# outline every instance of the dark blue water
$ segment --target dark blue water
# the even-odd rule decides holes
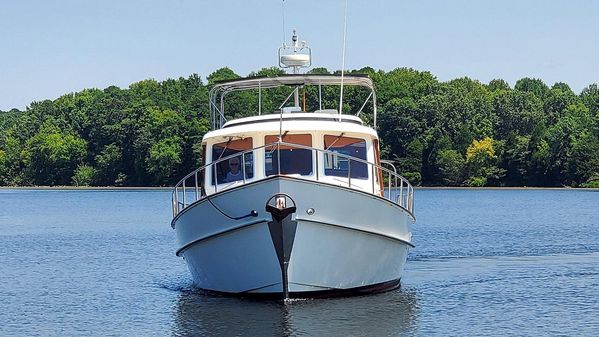
[[[326,336],[454,336],[458,335],[523,336],[597,336],[599,330],[599,192],[570,190],[417,190],[416,195],[417,224],[414,228],[415,249],[411,251],[400,290],[371,296],[318,300],[298,300],[285,303],[256,301],[205,296],[194,290],[184,261],[174,255],[176,244],[170,225],[170,191],[72,191],[0,190],[0,336],[99,336],[161,336],[168,335],[253,336],[303,335]]]

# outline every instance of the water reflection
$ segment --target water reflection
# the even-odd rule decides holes
[[[174,315],[173,334],[179,336],[203,335],[212,336],[278,336],[301,335],[332,336],[392,336],[413,335],[416,331],[418,312],[417,297],[412,289],[401,289],[381,294],[344,298],[309,300],[294,300],[284,303],[269,301],[261,301],[207,296],[194,291],[185,291],[179,295]]]

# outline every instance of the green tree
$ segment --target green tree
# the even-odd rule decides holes
[[[543,101],[531,93],[518,91],[504,91],[496,94],[493,98],[492,107],[494,115],[497,121],[494,130],[495,139],[507,139],[511,134],[522,135],[530,135],[539,125],[544,123],[545,117],[542,109]]]
[[[544,99],[547,95],[549,91],[549,87],[540,79],[530,78],[522,78],[516,82],[514,89],[517,91],[533,93],[538,99]]]
[[[509,85],[505,80],[501,79],[492,79],[487,86],[489,91],[493,92],[498,91],[507,91],[511,90],[511,89]]]
[[[505,150],[502,156],[502,167],[506,173],[504,181],[509,185],[516,186],[521,186],[527,183],[530,173],[532,154],[530,147],[531,140],[531,136],[512,135],[506,142],[504,146]]]
[[[26,169],[28,181],[35,185],[67,185],[71,182],[71,178],[76,167],[81,164],[86,156],[86,141],[72,134],[65,134],[57,127],[51,123],[46,122],[42,126],[39,132],[26,142],[22,155]]]
[[[473,140],[472,144],[468,147],[466,155],[466,163],[468,168],[469,176],[467,183],[471,186],[483,186],[487,184],[489,178],[498,177],[500,170],[495,166],[497,158],[493,144],[493,139],[489,137],[486,137],[481,140]]]
[[[442,181],[445,185],[454,186],[458,186],[462,184],[464,180],[464,175],[465,161],[462,155],[458,152],[452,149],[445,149],[447,150],[442,150],[437,154],[436,163],[439,169],[440,177]]]
[[[594,135],[585,132],[577,139],[573,142],[567,167],[568,175],[572,181],[573,185],[580,186],[599,187],[599,158],[599,139]]]
[[[118,175],[123,170],[122,157],[122,149],[117,144],[113,143],[112,144],[106,145],[103,150],[99,154],[95,156],[95,160],[97,167],[95,174],[95,180],[98,185],[114,185]]]
[[[156,182],[160,184],[167,183],[173,176],[176,172],[176,168],[181,162],[181,142],[180,138],[175,136],[164,139],[152,145],[149,151],[149,155],[146,160],[148,170],[154,177]]]
[[[565,185],[577,185],[586,181],[599,169],[597,165],[599,163],[597,143],[598,145],[597,135],[589,128],[593,123],[593,118],[585,105],[578,103],[567,108],[563,116],[555,125],[548,129],[547,136],[550,149],[549,164],[549,170],[551,179],[554,183]]]
[[[12,135],[12,131],[10,131],[6,134],[2,134],[0,131],[0,186],[5,185],[18,185],[22,182],[21,151],[22,147],[20,144],[18,139]]]
[[[582,100],[585,105],[589,110],[592,115],[599,116],[599,88],[597,84],[592,84],[587,87],[583,89],[580,96]]]
[[[599,90],[596,84],[589,85],[577,96],[566,83],[557,82],[550,89],[540,79],[522,78],[512,89],[504,80],[496,79],[486,84],[465,77],[441,83],[429,72],[400,67],[388,72],[365,67],[357,70],[348,70],[347,74],[363,73],[371,77],[377,90],[378,126],[382,154],[397,161],[402,173],[416,183],[457,185],[465,182],[471,185],[555,185],[594,186],[599,180],[597,165],[599,149]],[[44,184],[88,184],[91,170],[92,183],[100,185],[170,185],[201,164],[201,139],[210,128],[208,89],[218,81],[240,78],[230,68],[221,68],[209,75],[205,85],[198,74],[161,81],[150,79],[133,83],[127,88],[88,89],[63,95],[57,99],[32,102],[26,110],[0,111],[0,185]],[[300,88],[300,99],[305,98],[307,111],[339,108],[339,87],[324,87],[321,93],[317,87]],[[255,114],[258,109],[258,91],[230,94],[225,107],[225,116],[230,119]],[[295,87],[261,89],[262,113],[274,113]],[[369,91],[347,87],[344,96],[343,112],[357,112]],[[262,68],[248,76],[276,76],[283,73],[279,68]],[[372,125],[374,108],[368,103],[360,115],[366,124]],[[487,138],[492,139],[493,156],[480,148]],[[330,74],[326,68],[313,68],[309,73]]]
[[[218,69],[212,73],[207,77],[208,83],[209,85],[213,85],[217,82],[228,80],[231,80],[236,79],[241,77],[234,72],[234,71],[227,67],[223,67]]]
[[[420,97],[438,92],[440,90],[439,83],[435,77],[429,72],[422,72],[406,68],[397,68],[389,72],[385,73],[381,71],[371,75],[377,89],[377,97],[381,105],[385,106],[387,102],[393,99],[400,99],[409,98],[414,100]]]
[[[73,185],[78,186],[90,186],[94,178],[95,173],[95,169],[88,165],[79,165],[75,171],[71,179]]]
[[[546,97],[544,101],[544,109],[546,117],[546,121],[547,125],[552,125],[556,123],[564,114],[564,112],[568,106],[578,103],[579,99],[569,88],[556,84],[549,92]]]

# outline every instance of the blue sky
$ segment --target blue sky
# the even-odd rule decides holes
[[[133,82],[148,78],[160,80],[197,73],[204,78],[219,67],[228,66],[241,75],[264,67],[277,65],[276,52],[282,41],[281,0],[239,0],[207,1],[197,0],[143,1],[22,0],[3,2],[0,8],[0,111],[15,107],[22,109],[32,101],[56,98],[63,94],[91,87],[104,88],[110,85],[126,87]],[[577,93],[589,84],[599,82],[599,1],[587,0],[477,0],[427,0],[421,1],[349,0],[346,68],[353,69],[367,66],[387,70],[405,66],[430,71],[442,81],[468,76],[485,83],[495,78],[503,78],[513,85],[517,79],[528,76],[540,78],[550,85],[558,81],[567,82]],[[297,27],[301,40],[307,40],[313,50],[313,65],[336,69],[341,67],[342,26],[344,1],[285,0],[286,38]]]

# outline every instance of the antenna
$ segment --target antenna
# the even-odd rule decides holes
[[[346,43],[347,13],[347,8],[348,0],[345,0],[344,18],[343,39],[342,57],[341,78],[340,92],[339,111],[339,115],[343,114],[342,113],[343,105],[342,107],[343,101],[344,78],[345,59]],[[339,117],[339,121],[341,121],[341,117]]]
[[[291,45],[288,46],[284,41],[278,51],[279,65],[280,68],[293,68],[293,74],[298,74],[300,68],[311,67],[311,50],[306,41],[299,42],[295,28],[293,31]],[[291,93],[280,107],[280,118],[279,122],[280,126],[279,135],[279,141],[282,141],[282,128],[283,114],[284,110],[288,110],[285,112],[301,111],[299,103],[299,86],[297,86],[292,93],[294,97],[294,107],[290,109],[283,108],[283,107],[291,95]]]
[[[285,45],[285,35],[286,37],[285,28],[285,0],[282,0],[282,7],[281,5],[282,13],[282,41],[284,47]]]
[[[311,49],[308,45],[306,41],[301,41],[301,44],[298,40],[298,37],[295,29],[294,28],[292,38],[291,44],[289,47],[285,42],[279,49],[279,67],[284,68],[293,68],[293,74],[298,74],[300,68],[311,67]]]
[[[279,48],[279,66],[282,68],[293,68],[293,74],[298,74],[300,68],[310,67],[311,63],[311,49],[305,41],[298,42],[298,37],[295,29],[294,28],[290,47],[283,43],[282,47]],[[299,109],[299,86],[297,86],[294,91],[294,107]]]

